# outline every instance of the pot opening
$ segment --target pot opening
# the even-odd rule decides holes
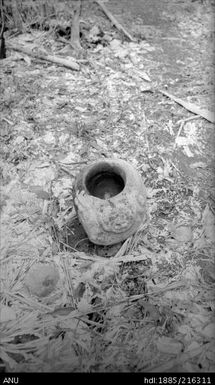
[[[90,195],[94,196],[101,199],[108,199],[119,194],[123,190],[125,186],[124,180],[120,174],[112,167],[108,166],[109,167],[97,167],[91,170],[89,174],[87,175],[85,184],[88,191]]]

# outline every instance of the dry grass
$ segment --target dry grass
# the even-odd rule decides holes
[[[153,53],[161,55],[159,48],[145,41],[131,44],[116,42],[110,34],[112,43],[101,46],[88,41],[89,51],[80,61],[83,69],[76,73],[53,66],[45,66],[13,52],[1,67],[2,94],[1,120],[2,128],[1,193],[1,259],[0,280],[1,288],[0,357],[6,371],[23,372],[165,372],[169,371],[214,372],[214,286],[215,282],[214,263],[214,205],[208,194],[202,199],[199,193],[202,185],[208,192],[208,186],[200,173],[207,161],[201,158],[207,149],[206,132],[211,125],[203,121],[186,122],[184,126],[187,148],[179,149],[188,161],[188,150],[193,152],[197,158],[192,159],[194,172],[187,179],[175,154],[178,119],[187,119],[187,112],[161,95],[147,92],[163,82],[159,64]],[[105,156],[121,158],[130,161],[144,177],[148,195],[148,223],[133,236],[125,241],[112,258],[105,258],[93,253],[84,252],[69,246],[65,230],[70,231],[69,225],[75,216],[71,194],[75,176],[83,164]],[[38,263],[54,264],[59,273],[59,281],[48,296],[40,296],[30,293],[25,280],[30,269]],[[56,40],[52,32],[32,32],[11,38],[14,44],[28,44],[45,47],[53,54],[60,54],[65,45]],[[142,79],[152,71],[153,85]]]

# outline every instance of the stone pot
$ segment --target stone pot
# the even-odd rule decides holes
[[[96,162],[84,168],[77,177],[74,189],[74,204],[80,221],[91,242],[98,245],[112,245],[126,239],[138,230],[141,224],[146,221],[146,191],[142,179],[140,175],[131,164],[123,160],[117,159],[104,159]]]

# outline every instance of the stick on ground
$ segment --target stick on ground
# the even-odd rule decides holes
[[[100,0],[94,0],[102,9],[103,11],[106,15],[111,21],[113,24],[119,31],[124,33],[127,38],[131,41],[135,41],[135,40],[125,29],[116,19],[106,7]]]
[[[44,55],[40,53],[36,53],[32,52],[32,50],[27,48],[10,45],[8,45],[8,48],[12,50],[20,52],[32,57],[46,61],[51,62],[60,66],[63,66],[72,70],[74,70],[78,71],[80,68],[77,62],[72,58],[68,60],[58,57],[50,55]]]
[[[182,106],[189,111],[197,115],[199,115],[207,120],[212,123],[215,123],[215,114],[212,112],[206,109],[202,109],[194,104],[183,100],[172,95],[165,91],[161,90],[158,91],[160,92],[167,97],[173,100],[177,103]]]

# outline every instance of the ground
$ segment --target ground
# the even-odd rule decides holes
[[[133,38],[133,42],[115,28],[97,3],[84,1],[80,23],[82,52],[76,52],[68,43],[68,37],[65,32],[71,20],[67,1],[58,3],[55,15],[42,25],[40,16],[31,15],[25,2],[25,31],[17,36],[9,25],[6,35],[7,58],[0,61],[1,99],[1,283],[1,371],[28,372],[39,371],[62,372],[213,372],[215,368],[214,288],[215,284],[214,256],[215,204],[214,159],[214,46],[214,1],[126,0],[109,0],[104,4]],[[90,243],[78,219],[73,205],[74,183],[76,176],[86,164],[99,159],[115,157],[129,161],[140,173],[146,186],[148,219],[135,234],[124,242],[110,247],[99,247]],[[73,58],[79,66],[78,71],[27,55],[21,51],[27,47],[35,53],[46,53],[69,60]]]

